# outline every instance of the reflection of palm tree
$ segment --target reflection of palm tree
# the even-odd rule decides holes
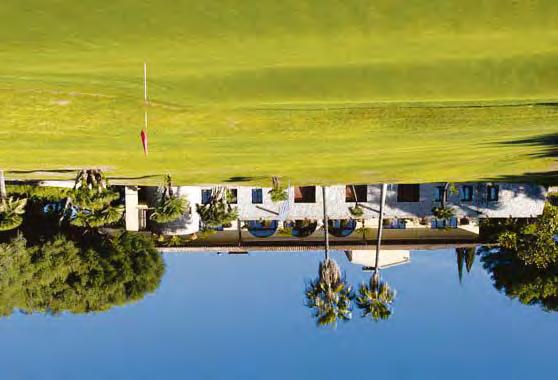
[[[362,311],[362,316],[365,317],[369,316],[375,321],[388,319],[392,314],[391,305],[395,298],[395,292],[387,283],[380,280],[379,274],[375,274],[370,279],[369,284],[362,283],[359,288],[359,294],[356,298],[356,304]]]
[[[325,260],[320,263],[318,277],[309,283],[306,289],[306,305],[314,310],[314,315],[318,325],[327,325],[334,324],[339,320],[347,320],[351,319],[351,301],[353,296],[351,287],[346,282],[337,263],[326,255]]]

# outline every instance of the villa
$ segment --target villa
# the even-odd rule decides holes
[[[238,210],[238,219],[235,223],[213,228],[212,234],[191,242],[195,246],[265,246],[282,245],[319,246],[324,238],[324,200],[328,219],[330,239],[333,245],[349,246],[365,244],[375,239],[378,223],[381,185],[338,185],[326,187],[324,199],[322,186],[289,187],[287,201],[274,203],[269,195],[270,188],[247,186],[228,186],[231,206]],[[395,244],[420,241],[427,243],[452,242],[473,242],[479,239],[479,220],[485,218],[532,218],[542,214],[548,191],[542,186],[531,184],[505,183],[454,183],[446,195],[446,207],[453,209],[453,217],[447,220],[440,220],[434,217],[432,209],[440,205],[445,188],[443,183],[424,184],[388,184],[384,212],[384,242]],[[188,198],[191,207],[178,221],[158,226],[149,226],[148,207],[154,204],[160,195],[160,189],[155,187],[126,188],[126,229],[131,230],[154,229],[162,235],[196,236],[205,229],[195,206],[210,202],[213,186],[181,186],[175,188],[176,195]],[[352,215],[350,209],[358,203],[363,215],[356,217]]]

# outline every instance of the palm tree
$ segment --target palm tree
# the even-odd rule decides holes
[[[189,206],[188,201],[183,197],[175,195],[172,186],[172,179],[170,175],[166,175],[166,179],[163,194],[159,203],[149,218],[157,223],[168,223],[176,220],[182,216],[185,213]]]
[[[89,169],[85,170],[81,170],[76,177],[73,189],[68,195],[66,199],[64,210],[60,218],[60,222],[65,219],[69,219],[70,224],[80,227],[84,227],[89,229],[96,228],[116,223],[121,220],[124,210],[123,206],[113,206],[112,203],[119,198],[119,194],[109,189],[108,182],[103,172],[98,169]],[[72,210],[75,212],[68,212]]]
[[[319,264],[318,277],[305,286],[306,306],[314,310],[314,317],[319,326],[330,325],[336,325],[338,320],[346,321],[351,319],[352,315],[352,300],[354,297],[351,287],[342,275],[338,265],[333,259],[329,258],[329,246],[328,223],[326,195],[326,187],[322,187],[324,223],[324,239],[325,247],[324,251],[325,257],[324,261]]]
[[[5,180],[4,171],[0,169],[0,200],[6,199],[7,197],[7,193],[6,189]]]
[[[10,197],[8,198],[6,189],[4,171],[0,169],[0,231],[6,231],[18,228],[23,222],[23,216],[27,202],[26,198],[19,199]]]
[[[352,316],[351,303],[353,297],[354,297],[351,286],[347,284],[345,278],[341,274],[338,264],[332,259],[328,257],[326,252],[326,258],[319,266],[318,277],[308,284],[305,291],[306,301],[306,305],[314,311],[314,317],[319,326],[335,324],[339,320],[350,320]]]
[[[12,230],[18,228],[22,224],[23,220],[23,216],[22,216],[25,212],[25,207],[27,203],[27,199],[16,199],[11,197],[1,199],[0,204],[0,231],[5,231]]]
[[[229,193],[227,187],[217,187],[212,190],[211,198],[208,204],[197,204],[196,207],[198,213],[205,228],[219,227],[223,225],[229,224],[233,221],[238,218],[238,210],[229,204]]]
[[[388,319],[392,315],[391,305],[395,299],[396,293],[387,283],[380,280],[379,275],[374,274],[371,277],[368,285],[363,282],[359,287],[359,293],[356,299],[356,304],[362,311],[362,317],[369,317],[376,321]]]
[[[456,190],[454,184],[449,182],[445,182],[442,189],[442,193],[440,199],[440,207],[433,207],[432,211],[434,216],[438,219],[445,220],[450,220],[455,214],[453,208],[447,207],[447,200],[448,192],[454,193]]]
[[[268,193],[270,194],[272,202],[277,203],[277,202],[286,201],[288,198],[288,192],[287,192],[285,187],[280,183],[280,181],[279,177],[273,176],[272,179],[272,188]]]
[[[359,287],[359,294],[356,300],[357,305],[363,312],[362,317],[370,316],[373,320],[377,321],[381,319],[387,319],[392,315],[391,305],[395,298],[395,293],[386,282],[381,281],[380,276],[380,266],[379,262],[380,256],[384,214],[387,185],[382,183],[380,209],[378,224],[378,232],[377,236],[375,264],[374,272],[368,284],[362,283]]]
[[[352,216],[356,218],[360,218],[364,215],[364,211],[360,205],[359,202],[358,197],[355,186],[351,184],[352,191],[354,195],[355,199],[355,206],[353,207],[349,207],[349,211]]]

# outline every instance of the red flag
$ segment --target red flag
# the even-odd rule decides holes
[[[141,134],[140,134],[144,152],[145,156],[149,155],[148,154],[148,140],[147,133],[146,131],[142,129]]]

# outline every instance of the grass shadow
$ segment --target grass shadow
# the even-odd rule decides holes
[[[520,146],[540,148],[539,152],[527,154],[529,157],[536,158],[547,158],[558,159],[558,133],[552,133],[516,140],[503,142],[497,144],[508,146]],[[491,181],[512,182],[529,182],[544,185],[558,185],[558,170],[551,170],[544,172],[528,172],[517,175],[503,175],[491,178],[487,178],[485,179]]]
[[[233,177],[229,177],[229,178],[224,180],[224,182],[229,183],[249,182],[256,181],[268,178],[264,176],[255,176],[257,177],[249,176],[234,176]]]

